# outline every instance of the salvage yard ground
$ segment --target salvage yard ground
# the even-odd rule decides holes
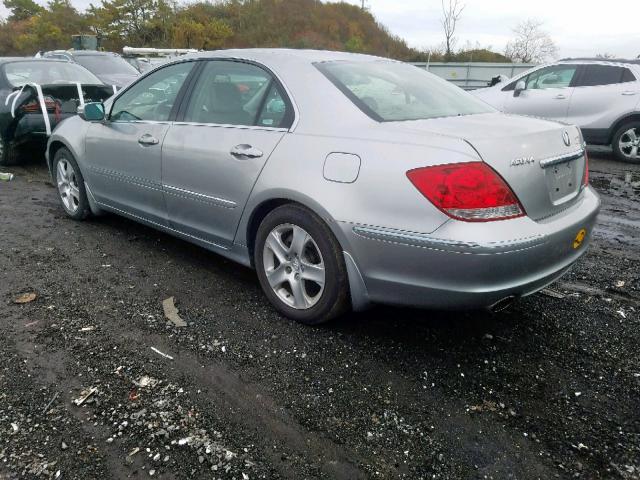
[[[256,479],[355,478],[531,478],[640,479],[640,183],[640,167],[614,162],[606,151],[591,153],[591,182],[602,196],[603,208],[589,254],[550,291],[523,299],[502,313],[446,313],[381,307],[346,317],[321,328],[304,327],[277,315],[266,301],[252,272],[207,251],[114,215],[77,223],[66,218],[40,161],[12,170],[17,179],[0,187],[0,479],[61,478],[67,479],[186,478]],[[165,320],[162,301],[173,296],[183,328]]]

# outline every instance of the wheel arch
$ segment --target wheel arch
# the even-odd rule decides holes
[[[314,213],[324,221],[338,242],[343,253],[348,278],[351,304],[354,311],[362,311],[368,309],[371,304],[366,286],[351,249],[348,241],[332,216],[317,202],[310,198],[295,192],[279,192],[268,197],[268,195],[258,201],[254,201],[251,208],[247,208],[236,235],[236,242],[246,245],[251,267],[255,269],[254,254],[256,236],[258,228],[263,219],[273,210],[283,205],[291,204],[303,206]],[[244,238],[239,237],[244,234]]]
[[[617,120],[612,126],[609,131],[608,138],[608,144],[612,144],[616,133],[625,123],[631,122],[635,121],[640,122],[640,112],[635,112],[626,115]]]
[[[349,251],[349,246],[346,239],[337,225],[332,215],[317,202],[311,198],[297,192],[287,191],[275,191],[273,192],[266,192],[258,199],[254,199],[251,206],[246,209],[236,234],[236,238],[235,243],[246,245],[250,259],[252,267],[255,267],[253,258],[255,245],[255,239],[258,228],[263,219],[273,210],[285,204],[292,204],[301,206],[309,210],[322,219],[334,235],[343,251]]]
[[[62,148],[70,149],[65,143],[58,139],[51,141],[47,146],[47,154],[46,158],[47,160],[47,164],[50,174],[53,175],[53,163],[56,152]]]
[[[256,206],[252,211],[249,216],[246,228],[244,244],[246,244],[251,264],[255,269],[254,255],[256,235],[260,224],[265,217],[272,211],[280,206],[292,203],[298,203],[286,198],[271,198],[273,199],[266,200]]]

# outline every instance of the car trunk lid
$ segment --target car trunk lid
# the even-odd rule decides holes
[[[586,164],[581,135],[578,128],[544,120],[525,117],[492,113],[395,123],[395,128],[455,137],[464,140],[476,150],[480,158],[500,174],[513,190],[528,216],[535,220],[546,218],[565,209],[579,197]]]
[[[96,85],[86,84],[54,84],[50,85],[40,85],[47,113],[49,126],[52,130],[61,120],[77,113],[77,108],[81,103],[98,102],[103,101],[113,95],[113,87],[101,84]],[[24,87],[20,93],[16,92],[18,98],[10,100],[13,105],[12,112],[18,122],[16,129],[16,136],[31,133],[46,133],[46,124],[41,107],[38,92],[34,85],[29,84]]]

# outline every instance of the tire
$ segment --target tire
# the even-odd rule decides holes
[[[53,163],[53,175],[61,205],[66,214],[71,218],[78,221],[86,219],[90,213],[90,209],[86,193],[83,176],[72,154],[68,149],[63,147],[56,152]]]
[[[632,121],[622,125],[616,132],[613,137],[612,144],[612,149],[617,160],[633,163],[640,163],[640,121]]]
[[[13,166],[19,163],[19,157],[17,149],[13,147],[7,142],[2,138],[0,138],[0,166]]]
[[[306,208],[295,204],[287,204],[274,209],[262,221],[257,232],[255,242],[254,260],[259,282],[268,299],[279,313],[289,318],[306,325],[319,325],[337,317],[350,309],[350,298],[347,274],[342,251],[338,242],[326,224],[316,215]]]

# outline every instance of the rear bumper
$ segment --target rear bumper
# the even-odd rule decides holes
[[[30,151],[45,151],[48,138],[45,132],[26,132],[19,136],[14,138],[12,145],[15,148],[24,149]]]
[[[47,138],[46,127],[43,115],[39,112],[24,115],[18,119],[14,134],[14,138],[22,144],[23,139],[27,140],[34,137],[38,138],[42,137]],[[74,115],[70,113],[63,113],[56,115],[52,114],[48,114],[51,131],[62,121]]]
[[[11,143],[14,148],[18,148],[36,151],[42,151],[46,150],[47,141],[49,137],[46,132],[46,128],[43,116],[40,114],[29,114],[19,118],[15,129],[11,135]],[[74,114],[61,114],[56,116],[50,113],[49,118],[52,131],[59,123],[67,118],[74,116]]]
[[[346,223],[340,224],[365,287],[369,302],[446,309],[469,309],[489,307],[508,297],[519,297],[532,294],[558,279],[585,253],[600,206],[600,200],[592,188],[587,188],[576,203],[566,210],[546,220],[536,222],[528,218],[486,223],[470,223],[451,220],[429,235]],[[581,245],[574,249],[573,243],[576,236],[583,228],[587,233]]]

